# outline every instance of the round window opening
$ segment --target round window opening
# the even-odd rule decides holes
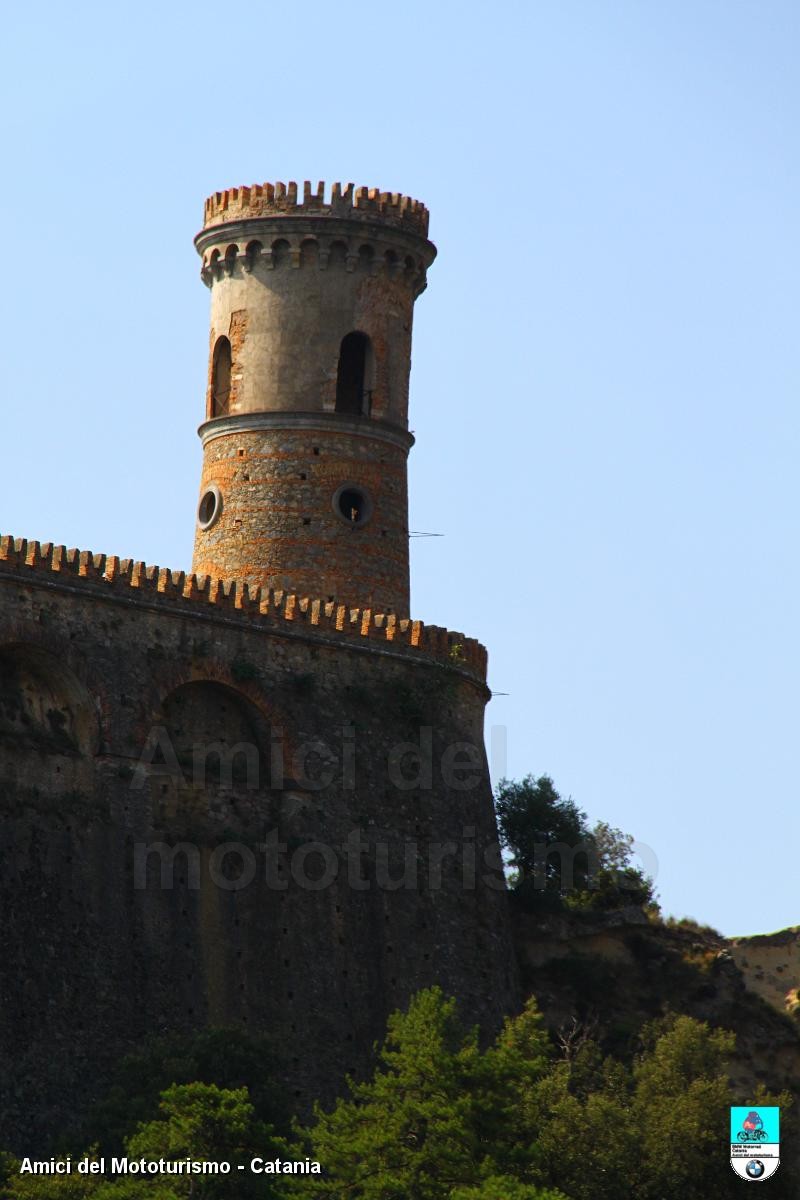
[[[211,485],[202,495],[198,508],[198,525],[203,530],[209,529],[220,516],[222,508],[222,499],[220,491],[215,485]]]
[[[333,508],[336,515],[349,525],[356,527],[364,525],[370,518],[372,514],[372,503],[368,493],[363,489],[353,484],[343,484],[333,496]]]

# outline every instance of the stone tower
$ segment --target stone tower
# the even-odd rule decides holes
[[[407,456],[414,439],[408,430],[408,390],[414,300],[426,286],[426,271],[437,251],[427,238],[428,214],[423,205],[402,195],[334,184],[328,200],[321,182],[314,194],[307,182],[300,201],[296,183],[275,183],[218,192],[206,201],[204,227],[194,240],[203,260],[201,276],[211,290],[211,333],[206,419],[200,430],[204,454],[193,571],[404,617],[409,613]]]

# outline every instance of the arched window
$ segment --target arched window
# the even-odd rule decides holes
[[[212,367],[211,396],[211,417],[217,417],[227,415],[229,411],[231,379],[231,345],[228,337],[222,336],[217,341],[214,348]]]
[[[369,338],[361,332],[351,332],[345,336],[341,343],[338,367],[335,411],[352,415],[368,415],[371,407],[371,346]]]

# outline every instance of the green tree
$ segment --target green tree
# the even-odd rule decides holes
[[[733,1100],[727,1069],[734,1046],[733,1036],[685,1016],[667,1018],[645,1030],[641,1053],[631,1066],[601,1054],[598,1046],[587,1040],[561,1061],[553,1061],[534,1003],[508,1022],[493,1045],[481,1051],[474,1034],[459,1027],[454,1003],[435,989],[417,995],[406,1014],[395,1014],[372,1081],[351,1085],[351,1099],[340,1100],[331,1113],[316,1109],[315,1122],[305,1136],[327,1173],[323,1183],[300,1181],[292,1193],[315,1199],[334,1196],[356,1200],[544,1200],[556,1196],[585,1200],[724,1200],[736,1183],[727,1163],[727,1117]],[[792,1194],[789,1178],[772,1187],[776,1198]],[[790,1097],[759,1095],[756,1102],[789,1105]]]
[[[719,1161],[729,1139],[729,1107],[735,1102],[726,1068],[735,1048],[734,1034],[714,1029],[687,1016],[678,1016],[663,1030],[657,1025],[644,1033],[653,1043],[634,1068],[635,1085],[631,1116],[648,1169],[639,1192],[644,1200],[679,1200],[690,1188],[711,1199],[729,1194],[728,1180],[720,1178]],[[681,1146],[681,1154],[675,1155],[675,1145]]]
[[[311,1196],[344,1196],[356,1200],[446,1200],[459,1188],[480,1188],[489,1178],[502,1176],[514,1162],[513,1175],[523,1182],[529,1165],[526,1144],[529,1109],[523,1100],[547,1064],[547,1040],[532,1002],[517,1020],[508,1022],[496,1045],[486,1054],[479,1049],[476,1030],[465,1030],[457,1020],[455,1003],[435,988],[417,994],[406,1013],[396,1013],[390,1018],[388,1034],[373,1081],[349,1084],[352,1099],[340,1100],[331,1112],[315,1109],[316,1122],[307,1135],[313,1157],[322,1163],[327,1175],[323,1183],[300,1184],[300,1194]]]
[[[632,1182],[637,1172],[636,1134],[629,1120],[630,1098],[630,1074],[619,1064],[601,1061],[596,1047],[588,1043],[579,1051],[574,1061],[558,1063],[540,1085],[538,1100],[547,1115],[537,1130],[540,1178],[550,1184],[557,1184],[574,1200],[612,1200],[633,1195]]]
[[[276,1080],[278,1073],[272,1043],[263,1035],[252,1035],[236,1029],[214,1029],[150,1039],[137,1051],[123,1058],[116,1067],[108,1090],[79,1129],[64,1140],[66,1147],[72,1149],[97,1141],[103,1154],[118,1153],[139,1124],[158,1118],[161,1096],[172,1084],[208,1083],[228,1091],[246,1087],[257,1118],[283,1132],[289,1131],[288,1102]]]
[[[597,909],[613,909],[625,905],[650,906],[655,907],[653,883],[642,871],[632,865],[634,837],[600,820],[584,835],[594,847],[596,868],[593,873],[587,889],[572,894],[575,907]]]
[[[630,904],[645,905],[653,902],[652,882],[631,864],[633,838],[602,821],[589,828],[586,814],[571,798],[563,799],[547,774],[536,778],[529,774],[521,781],[501,780],[496,792],[495,803],[501,842],[509,854],[514,872],[512,887],[517,900],[529,909],[552,910],[567,906],[574,909],[611,909]]]
[[[475,1031],[461,1027],[454,1002],[435,988],[417,994],[406,1013],[394,1013],[372,1081],[350,1084],[351,1095],[328,1113],[317,1107],[312,1127],[295,1131],[303,1146],[293,1156],[319,1159],[326,1177],[251,1175],[249,1158],[291,1158],[292,1152],[258,1117],[245,1089],[228,1090],[201,1083],[172,1086],[162,1096],[159,1119],[144,1123],[125,1145],[130,1157],[233,1161],[232,1176],[171,1176],[107,1180],[94,1177],[20,1177],[14,1160],[0,1156],[0,1195],[6,1200],[219,1200],[338,1197],[349,1200],[620,1200],[725,1200],[739,1189],[727,1163],[728,1109],[735,1102],[727,1070],[735,1049],[733,1035],[685,1016],[665,1017],[645,1028],[639,1055],[631,1065],[603,1056],[595,1044],[583,1038],[564,1043],[564,1057],[556,1061],[534,1002],[506,1023],[492,1046],[482,1050]],[[797,1195],[788,1164],[769,1185],[776,1200]],[[789,1108],[791,1098],[761,1092],[747,1100]]]
[[[94,1175],[46,1176],[19,1176],[19,1163],[6,1157],[4,1164],[6,1179],[3,1197],[9,1200],[184,1200],[277,1200],[287,1194],[277,1177],[250,1173],[250,1159],[256,1156],[267,1159],[291,1157],[287,1144],[257,1117],[246,1088],[232,1090],[197,1082],[186,1085],[172,1085],[161,1097],[159,1118],[141,1125],[124,1147],[129,1159],[165,1160],[228,1161],[233,1166],[229,1175],[198,1174],[108,1178]],[[96,1146],[89,1157],[99,1157]]]
[[[458,1188],[450,1194],[450,1200],[567,1200],[563,1193],[549,1189],[543,1189],[530,1185],[520,1183],[509,1176],[495,1176],[476,1187]]]
[[[4,1200],[90,1200],[96,1200],[98,1183],[96,1178],[74,1174],[69,1176],[39,1176],[19,1174],[20,1162],[9,1157],[5,1161],[5,1172],[0,1193]]]
[[[621,1195],[634,1200],[721,1200],[731,1195],[736,1182],[727,1165],[728,1111],[734,1100],[727,1071],[735,1040],[732,1035],[686,1016],[669,1017],[645,1030],[643,1052],[631,1069],[609,1059],[601,1063],[596,1047],[584,1046],[573,1063],[559,1063],[540,1085],[540,1101],[550,1114],[538,1132],[542,1181],[563,1188],[573,1200],[617,1200]],[[791,1097],[761,1095],[758,1102],[789,1106]]]
[[[282,1194],[273,1187],[270,1176],[253,1175],[249,1168],[251,1158],[258,1156],[266,1159],[289,1157],[288,1147],[271,1129],[258,1119],[246,1089],[228,1090],[197,1082],[187,1085],[173,1085],[162,1094],[160,1119],[142,1125],[125,1147],[130,1158],[162,1159],[176,1160],[186,1158],[211,1162],[226,1160],[233,1165],[229,1176],[193,1175],[171,1178],[168,1183],[177,1196],[191,1196],[205,1199],[258,1197],[264,1200]]]
[[[521,781],[501,780],[496,793],[495,804],[502,844],[510,852],[512,865],[519,874],[520,880],[537,878],[538,887],[558,891],[562,888],[561,863],[554,855],[543,858],[543,847],[559,843],[573,848],[585,841],[587,834],[586,815],[571,798],[563,799],[555,789],[552,779],[546,775],[535,778],[529,774]],[[585,879],[585,864],[581,878]]]

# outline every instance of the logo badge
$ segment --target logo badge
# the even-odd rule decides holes
[[[780,1135],[780,1111],[777,1106],[733,1106],[730,1111],[731,1165],[735,1173],[744,1180],[760,1182],[769,1178],[776,1172],[779,1165]]]

